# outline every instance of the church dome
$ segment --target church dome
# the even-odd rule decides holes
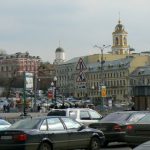
[[[116,31],[124,31],[124,25],[121,24],[120,19],[119,21],[115,28]]]
[[[55,52],[57,53],[58,52],[64,52],[63,48],[59,47],[58,47]]]

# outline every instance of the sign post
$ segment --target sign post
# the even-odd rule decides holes
[[[77,77],[76,78],[76,82],[78,83],[78,87],[80,90],[84,90],[82,89],[86,87],[86,78],[85,71],[87,68],[82,58],[79,58],[79,60],[76,66],[76,70],[79,71]]]
[[[33,90],[33,74],[32,73],[24,72],[24,83],[23,96],[24,101],[23,106],[23,116],[26,116],[27,115],[26,108],[26,90]]]

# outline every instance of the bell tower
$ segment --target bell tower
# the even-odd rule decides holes
[[[128,42],[127,39],[128,33],[126,32],[124,27],[121,23],[120,18],[118,22],[118,23],[115,28],[115,30],[112,34],[113,40],[112,50],[112,54],[128,54],[130,53],[129,48]]]

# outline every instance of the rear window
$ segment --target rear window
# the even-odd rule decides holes
[[[116,122],[114,121],[120,122],[125,121],[129,118],[130,114],[128,113],[114,113],[110,114],[103,118],[101,121],[102,123],[103,121],[106,122],[106,121],[109,122],[113,122],[111,121]]]
[[[66,111],[63,110],[59,111],[61,110],[57,110],[55,111],[50,111],[48,114],[48,116],[66,116]]]

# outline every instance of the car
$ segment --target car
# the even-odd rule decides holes
[[[99,150],[101,145],[104,141],[105,139],[104,135],[102,131],[87,127],[84,125],[72,119],[67,117],[57,116],[42,116],[40,117],[30,117],[23,119],[20,120],[16,122],[6,130],[0,131],[0,150],[14,150],[18,149],[23,150],[56,150],[81,149],[98,150]]]
[[[128,145],[132,146],[136,146],[149,140],[150,140],[150,113],[147,113],[146,115],[135,123],[131,123],[126,126],[126,131],[125,140],[128,144]]]
[[[0,99],[0,110],[3,110],[4,108],[4,104],[5,106],[9,105],[8,101],[4,99]]]
[[[96,111],[92,109],[86,108],[69,108],[65,109],[53,109],[50,111],[49,111],[47,115],[50,116],[56,115],[57,116],[65,116],[75,119],[77,121],[86,125],[88,125],[92,123],[97,123],[101,120],[103,116]]]
[[[102,130],[104,134],[106,139],[104,145],[102,146],[106,147],[110,142],[123,142],[125,141],[124,137],[126,133],[126,125],[132,122],[136,122],[140,119],[146,115],[147,111],[117,111],[119,112],[115,112],[108,114],[108,115],[101,119],[99,123],[94,123],[89,125],[89,127],[90,127]]]
[[[0,119],[0,130],[6,129],[7,128],[11,126],[11,124],[7,121],[3,119]]]
[[[138,147],[133,148],[133,150],[150,150],[150,141],[146,141],[148,142],[145,142],[137,146]]]

